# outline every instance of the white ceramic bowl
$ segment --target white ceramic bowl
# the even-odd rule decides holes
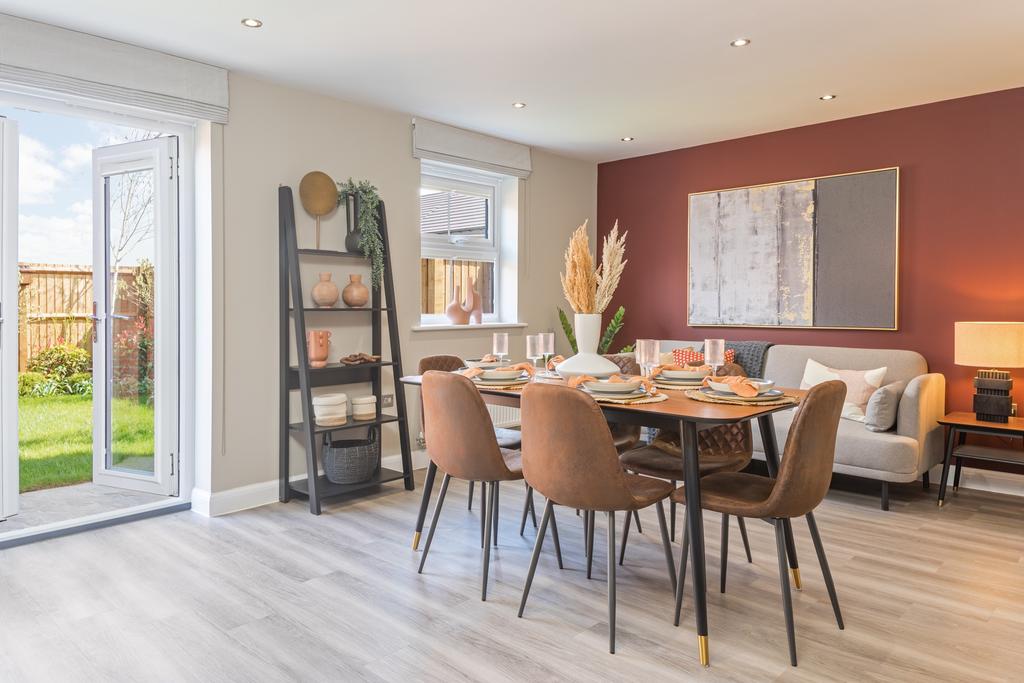
[[[611,382],[607,380],[601,380],[585,382],[583,386],[589,390],[597,393],[616,394],[623,394],[635,392],[643,383],[638,379],[637,380],[618,382]]]
[[[499,361],[489,361],[485,362],[479,359],[468,359],[464,361],[467,367],[472,368],[491,369],[499,367],[503,365],[503,363]]]
[[[522,370],[485,370],[480,376],[483,380],[494,381],[510,381],[518,379],[522,374]]]
[[[773,389],[775,385],[774,381],[766,380],[758,378],[751,378],[752,382],[757,386],[758,394],[762,394]],[[713,381],[709,381],[708,385],[711,389],[725,393],[733,394],[735,393],[730,385],[726,383]]]
[[[708,368],[703,370],[662,370],[661,375],[665,378],[671,380],[697,380],[709,375],[711,371]]]

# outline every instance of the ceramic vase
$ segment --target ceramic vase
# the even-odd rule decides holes
[[[362,283],[362,275],[358,274],[349,274],[349,282],[342,291],[342,299],[347,306],[354,308],[359,308],[365,306],[369,299],[369,291],[366,285]]]
[[[597,353],[601,332],[602,314],[584,314],[576,313],[574,320],[574,329],[578,352],[555,367],[558,374],[565,378],[584,375],[588,375],[598,378],[605,378],[619,372],[620,368],[613,362],[605,358]]]
[[[454,288],[453,297],[446,307],[445,312],[446,316],[452,325],[468,325],[470,318],[470,311],[463,307],[461,292],[461,286],[457,285]]]
[[[333,282],[331,273],[319,273],[319,282],[311,289],[311,296],[314,303],[321,308],[329,308],[334,307],[338,300],[339,296],[339,291],[337,287]]]
[[[310,330],[306,332],[307,344],[307,349],[310,367],[315,368],[321,368],[326,366],[328,357],[331,333],[330,331],[314,330]]]
[[[465,308],[469,308],[469,320],[470,324],[482,324],[483,302],[481,295],[477,292],[475,282],[470,278],[469,285],[469,292],[470,298],[468,296]]]

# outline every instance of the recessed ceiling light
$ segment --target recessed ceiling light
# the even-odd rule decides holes
[[[634,137],[630,136],[627,136],[620,138],[620,141],[625,142],[630,142],[634,140]]]
[[[261,20],[253,18],[244,18],[240,21],[242,25],[249,28],[258,28],[262,27],[263,23]]]
[[[526,103],[522,102],[514,102],[512,106],[517,109],[521,109],[526,107]]]
[[[730,45],[734,47],[742,47],[750,44],[751,40],[747,38],[739,38],[731,41]]]
[[[823,101],[828,101],[836,99],[837,96],[833,94],[826,94],[819,97],[819,99]]]

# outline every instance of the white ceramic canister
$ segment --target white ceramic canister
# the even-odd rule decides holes
[[[352,401],[353,418],[357,420],[371,420],[376,418],[376,396],[371,395],[369,396],[353,397]]]
[[[344,425],[347,421],[348,397],[343,393],[332,393],[313,397],[312,401],[316,423],[322,426],[335,426]]]

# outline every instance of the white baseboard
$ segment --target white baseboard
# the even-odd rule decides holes
[[[279,498],[279,481],[275,479],[225,490],[212,492],[193,488],[191,500],[193,512],[208,517],[215,517],[278,502]],[[412,452],[413,470],[426,468],[429,461],[426,451],[418,450]],[[401,454],[395,454],[382,457],[381,462],[383,468],[401,470]],[[290,477],[292,481],[305,479],[304,473]]]
[[[1024,497],[1024,478],[1019,474],[972,468],[965,466],[962,471],[960,489],[970,489]],[[947,485],[952,488],[955,467],[951,466]],[[941,466],[933,470],[937,482],[941,476]]]

